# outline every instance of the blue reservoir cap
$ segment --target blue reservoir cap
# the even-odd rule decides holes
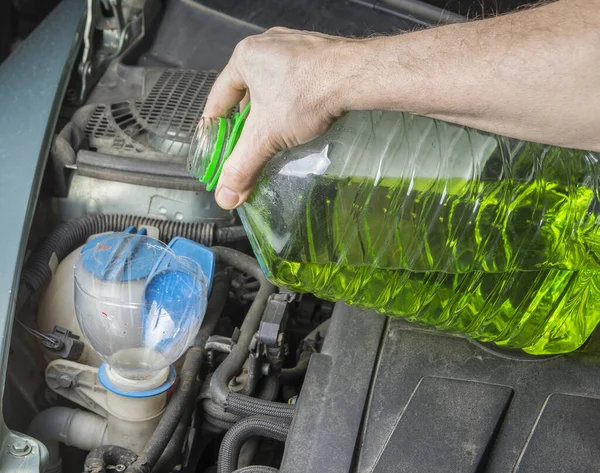
[[[164,245],[156,239],[156,245],[147,244],[149,237],[144,237],[147,233],[145,229],[138,231],[133,227],[129,227],[123,232],[118,232],[101,235],[91,240],[85,244],[81,251],[84,267],[97,278],[108,281],[133,281],[147,278],[155,264],[157,258]],[[135,234],[141,236],[136,238]]]

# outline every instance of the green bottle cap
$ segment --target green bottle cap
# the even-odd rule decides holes
[[[231,130],[227,138],[228,119],[222,118],[218,118],[218,125],[217,138],[204,175],[200,178],[200,182],[205,183],[207,191],[211,191],[215,188],[221,173],[224,164],[233,150],[242,132],[244,124],[250,110],[250,104],[249,102],[242,112],[234,114],[231,120]]]

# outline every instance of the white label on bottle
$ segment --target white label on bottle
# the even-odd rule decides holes
[[[279,172],[280,175],[292,177],[306,177],[309,175],[323,175],[332,163],[328,157],[329,145],[327,145],[319,152],[308,155],[300,159],[288,162]]]

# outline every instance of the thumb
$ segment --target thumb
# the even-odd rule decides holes
[[[266,133],[257,125],[251,114],[245,125],[241,136],[232,153],[225,163],[219,179],[215,197],[219,206],[225,209],[234,209],[246,201],[251,193],[258,177],[267,162],[277,151],[270,143]]]

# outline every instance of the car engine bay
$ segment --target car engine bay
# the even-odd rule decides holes
[[[600,340],[595,333],[582,349],[568,355],[535,357],[415,325],[405,321],[277,288],[264,277],[235,211],[223,211],[203,185],[187,176],[185,163],[192,136],[214,81],[240,39],[280,24],[351,35],[384,34],[427,26],[442,11],[436,7],[423,12],[376,6],[374,2],[299,2],[297,9],[248,7],[249,2],[126,0],[89,2],[81,28],[81,45],[75,53],[49,151],[20,277],[4,394],[4,421],[9,429],[25,434],[29,440],[14,441],[6,448],[20,470],[29,455],[38,454],[41,471],[52,473],[90,472],[162,473],[179,472],[218,473],[248,472],[481,473],[593,472],[600,462],[596,439],[600,436]],[[88,241],[116,234],[142,235],[171,248],[181,239],[213,248],[215,267],[204,320],[195,340],[158,384],[166,389],[153,397],[134,396],[125,387],[107,388],[117,377],[111,378],[77,318],[74,266]],[[447,13],[446,22],[463,21],[457,13]],[[109,334],[93,333],[101,340]]]

